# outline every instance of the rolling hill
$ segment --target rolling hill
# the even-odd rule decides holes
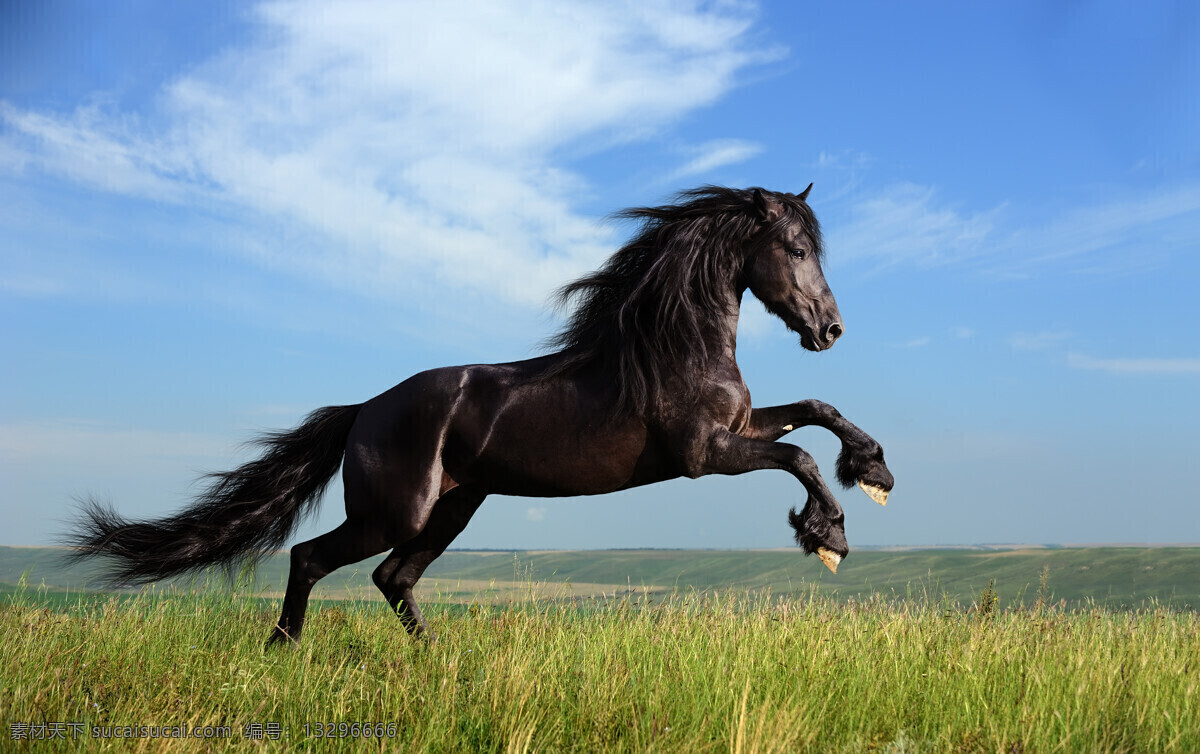
[[[915,549],[896,551],[854,551],[835,575],[828,573],[816,558],[804,558],[798,550],[634,550],[574,551],[449,551],[433,564],[419,587],[427,600],[458,602],[480,599],[511,599],[522,594],[543,597],[609,597],[629,590],[657,594],[696,590],[769,590],[776,595],[802,596],[815,591],[839,599],[868,599],[873,595],[970,602],[993,580],[1003,607],[1035,601],[1044,569],[1047,574],[1048,598],[1074,606],[1089,600],[1114,608],[1138,607],[1152,600],[1181,609],[1200,608],[1200,547],[1044,547],[1036,548]],[[63,562],[63,549],[0,546],[0,586],[10,592],[21,580],[53,592],[102,590],[95,565],[67,567]],[[341,569],[321,582],[314,596],[328,598],[355,596],[377,599],[369,576],[381,556]],[[254,590],[267,596],[280,593],[286,583],[287,555],[280,552],[261,563],[255,574]],[[175,580],[176,587],[197,583],[193,580]]]

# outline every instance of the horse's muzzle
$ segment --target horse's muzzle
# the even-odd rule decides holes
[[[823,349],[830,348],[838,338],[840,338],[844,332],[844,327],[841,322],[835,321],[825,326],[821,332],[820,342]]]

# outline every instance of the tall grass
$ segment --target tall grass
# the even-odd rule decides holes
[[[798,601],[757,594],[680,595],[653,605],[634,596],[585,607],[542,602],[426,611],[440,637],[433,643],[411,639],[377,601],[315,608],[300,648],[264,654],[262,646],[278,606],[250,597],[213,594],[81,602],[66,610],[51,610],[27,592],[0,607],[0,714],[6,722],[3,748],[32,749],[40,745],[11,738],[29,723],[82,723],[66,732],[65,750],[128,749],[181,751],[345,748],[347,739],[316,737],[328,723],[384,723],[369,739],[358,729],[357,747],[383,751],[929,751],[933,752],[1200,751],[1200,622],[1195,614],[1155,608],[1133,612],[1030,610],[964,608],[923,600],[838,604],[815,595]],[[230,726],[229,739],[92,739],[92,726]]]

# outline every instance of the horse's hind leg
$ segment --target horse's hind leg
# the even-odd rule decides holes
[[[417,536],[395,548],[373,573],[373,579],[409,632],[415,635],[428,634],[428,626],[413,596],[413,588],[425,570],[451,543],[463,530],[487,494],[459,487],[447,492],[438,499],[425,526]]]
[[[291,551],[291,566],[280,618],[268,642],[268,646],[279,643],[298,641],[303,626],[309,595],[316,582],[336,569],[386,550],[389,545],[380,534],[371,527],[349,519],[332,531],[293,547]]]

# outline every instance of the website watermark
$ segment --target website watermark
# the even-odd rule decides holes
[[[230,739],[275,740],[290,738],[291,726],[269,721],[246,723],[240,726],[142,725],[101,725],[70,721],[27,721],[9,723],[10,741],[73,741],[82,739],[105,740],[128,739],[183,739],[226,740]],[[304,738],[389,739],[397,737],[397,723],[345,722],[305,722],[299,728],[299,734]]]

